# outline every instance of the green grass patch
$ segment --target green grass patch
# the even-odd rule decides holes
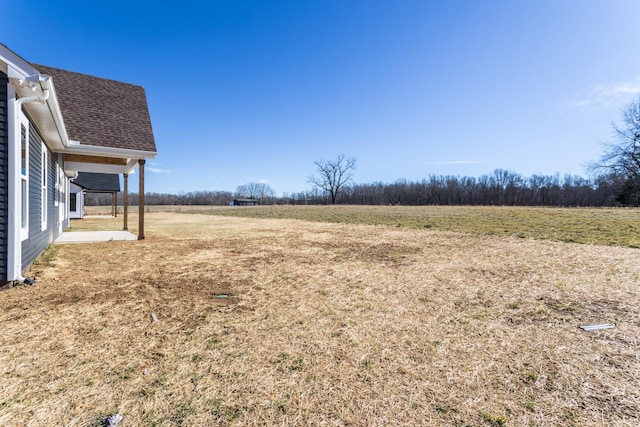
[[[34,261],[34,265],[45,267],[49,267],[53,266],[53,262],[55,261],[60,250],[60,246],[53,245],[49,245]]]
[[[425,206],[414,207],[398,206],[274,206],[232,207],[227,206],[193,211],[184,209],[182,213],[195,213],[228,216],[273,219],[295,219],[316,222],[380,225],[418,229],[448,231],[485,235],[492,235],[578,243],[640,248],[640,210],[625,208],[552,208],[516,207]]]
[[[480,418],[486,422],[490,425],[495,426],[497,427],[506,425],[507,421],[506,417],[500,415],[496,415],[485,412],[480,412]]]

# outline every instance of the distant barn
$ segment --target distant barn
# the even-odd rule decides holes
[[[239,199],[234,199],[232,203],[230,204],[233,206],[252,206],[257,205],[259,204],[259,200],[254,198],[237,198]]]

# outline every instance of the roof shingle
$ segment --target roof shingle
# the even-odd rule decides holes
[[[157,152],[144,88],[140,86],[35,64],[34,67],[44,74],[52,76],[62,115],[69,139],[77,141],[85,145],[145,151],[153,153]]]

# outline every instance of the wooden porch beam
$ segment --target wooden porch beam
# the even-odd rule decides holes
[[[73,154],[65,154],[65,161],[69,162],[90,163],[100,164],[115,165],[121,165],[123,166],[127,164],[127,159],[117,158],[113,158],[96,156]]]

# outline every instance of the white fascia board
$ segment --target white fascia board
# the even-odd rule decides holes
[[[72,141],[70,145],[63,151],[66,154],[71,154],[86,155],[118,158],[135,159],[143,159],[154,158],[157,156],[157,152],[153,152],[138,150],[125,149],[109,147],[105,147],[89,145],[85,145]]]
[[[101,164],[93,163],[77,162],[73,162],[65,161],[65,165],[64,167],[65,173],[78,172],[89,172],[111,174],[122,174],[127,173],[127,165],[119,165]]]
[[[92,172],[103,173],[124,174],[133,175],[138,164],[138,159],[128,159],[127,165],[110,165],[99,163],[69,162],[64,162],[64,168],[65,172],[71,175],[80,172]]]
[[[128,159],[128,162],[124,165],[116,165],[92,163],[80,162],[65,161],[65,166],[64,168],[66,173],[89,172],[115,174],[135,174],[135,169],[138,165],[138,159]]]
[[[47,89],[51,92],[46,102],[57,129],[60,137],[60,141],[63,146],[69,146],[69,140],[59,104],[53,80],[55,79],[50,76],[46,76],[46,78],[42,80],[43,89]]]
[[[0,60],[6,64],[8,69],[8,78],[24,78],[40,73],[33,66],[16,54],[4,46],[0,44]]]

